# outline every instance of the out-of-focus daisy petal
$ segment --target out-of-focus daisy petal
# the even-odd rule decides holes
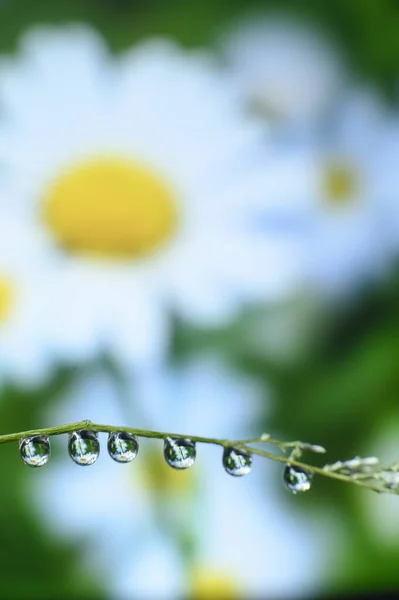
[[[258,156],[263,155],[264,131],[257,120],[245,115],[225,72],[205,53],[186,53],[167,40],[149,40],[116,58],[110,56],[101,37],[85,26],[70,26],[58,29],[44,27],[33,29],[22,38],[18,54],[0,64],[0,92],[4,98],[4,116],[0,136],[0,155],[11,202],[0,201],[3,210],[13,214],[43,237],[42,271],[49,280],[49,293],[58,309],[48,320],[54,335],[53,352],[63,360],[73,361],[89,358],[103,350],[113,353],[130,367],[160,359],[169,343],[168,315],[174,313],[198,325],[219,325],[234,317],[243,305],[260,301],[273,302],[296,291],[301,279],[300,254],[293,240],[275,235],[264,241],[256,232],[254,211],[261,196],[267,197],[267,186],[254,185],[256,169],[265,169]]]
[[[344,77],[341,63],[336,50],[326,39],[326,35],[310,25],[293,19],[275,16],[275,17],[252,18],[238,24],[222,41],[222,48],[227,65],[244,101],[265,116],[279,121],[284,125],[312,124],[327,112],[342,86]]]

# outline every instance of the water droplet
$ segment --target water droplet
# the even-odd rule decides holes
[[[79,430],[69,434],[68,447],[68,451],[70,456],[75,463],[82,466],[88,466],[93,464],[98,458],[100,451],[100,446],[97,432],[86,430]]]
[[[135,436],[127,432],[114,432],[109,434],[108,443],[108,451],[111,458],[117,462],[122,463],[127,463],[132,461],[137,455],[139,448],[138,442]]]
[[[196,449],[195,442],[188,439],[173,439],[168,437],[165,441],[164,446],[164,456],[167,463],[172,467],[176,469],[185,469],[190,467],[194,464],[196,457]]]
[[[232,448],[225,448],[223,454],[223,466],[227,473],[233,476],[242,476],[250,473],[252,464],[252,455],[247,452]]]
[[[312,482],[313,474],[306,470],[300,467],[294,466],[287,464],[284,471],[283,478],[284,483],[288,490],[289,490],[294,494],[301,493],[305,492],[309,490]]]
[[[50,457],[50,442],[48,436],[35,436],[21,439],[19,445],[20,455],[25,464],[31,467],[42,467],[47,463]]]

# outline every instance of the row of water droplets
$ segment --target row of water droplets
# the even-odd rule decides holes
[[[68,434],[68,451],[70,456],[75,463],[82,466],[92,465],[100,455],[100,444],[97,432],[90,430],[78,430]],[[164,456],[168,465],[175,469],[181,470],[189,468],[194,464],[196,457],[196,443],[190,439],[167,437],[164,441]],[[44,466],[48,462],[51,452],[49,436],[39,435],[20,439],[19,447],[22,460],[27,465],[35,468]],[[127,432],[114,432],[109,434],[107,446],[110,457],[118,463],[128,463],[134,460],[138,454],[139,446],[136,436]],[[225,470],[228,474],[236,477],[248,474],[251,470],[253,457],[249,452],[226,446],[223,451],[222,463]],[[285,485],[294,494],[310,490],[312,479],[312,473],[302,468],[287,464],[284,470],[283,479]]]

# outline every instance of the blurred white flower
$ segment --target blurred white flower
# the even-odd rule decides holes
[[[52,363],[49,344],[49,333],[45,325],[45,317],[49,311],[46,292],[46,283],[35,270],[40,246],[27,229],[18,222],[2,216],[0,220],[0,383],[10,380],[22,386],[39,385],[49,373]]]
[[[287,17],[269,16],[271,17],[252,18],[242,22],[221,41],[222,50],[233,80],[247,106],[285,127],[308,126],[325,116],[339,93],[344,79],[343,68],[336,49],[328,41],[325,34],[308,24]]]
[[[194,515],[192,508],[189,512],[195,525],[193,534],[197,542],[196,559],[189,570],[187,586],[200,598],[208,597],[211,584],[219,597],[295,597],[310,593],[322,578],[323,565],[329,561],[326,553],[319,553],[324,544],[316,525],[303,515],[300,521],[283,507],[275,476],[281,468],[255,457],[251,474],[244,478],[234,478],[225,473],[222,466],[222,453],[220,448],[206,445],[198,445],[197,470],[201,468]],[[251,380],[230,371],[218,361],[207,361],[194,363],[184,370],[158,372],[141,379],[136,387],[149,423],[156,427],[214,437],[237,439],[260,434],[258,422],[267,412],[270,398]],[[336,545],[331,537],[331,553]]]
[[[100,434],[103,449],[99,460],[90,468],[78,468],[67,456],[66,439],[53,441],[64,446],[62,455],[54,456],[34,484],[36,502],[48,524],[62,534],[86,543],[87,564],[107,576],[111,597],[154,597],[165,598],[186,597],[191,589],[202,597],[212,580],[222,591],[235,590],[244,597],[250,595],[295,596],[312,587],[321,577],[321,566],[331,557],[326,555],[324,535],[320,535],[320,526],[304,517],[297,519],[284,508],[275,481],[274,467],[261,460],[254,460],[253,472],[245,478],[232,478],[223,471],[221,447],[198,444],[196,464],[187,471],[175,471],[165,464],[160,440],[140,440],[139,454],[131,465],[117,465],[106,455],[105,436]],[[266,398],[256,383],[231,371],[214,357],[168,371],[158,371],[140,378],[132,388],[133,397],[131,423],[172,433],[195,434],[237,439],[260,433],[256,424]],[[113,424],[127,423],[119,408],[121,400],[104,375],[83,380],[48,417],[50,423],[79,420],[85,418]],[[159,569],[161,578],[150,576]]]
[[[389,270],[393,260],[393,233],[388,221],[397,219],[397,205],[393,201],[397,194],[397,170],[395,162],[395,143],[398,134],[393,127],[394,120],[380,98],[373,91],[361,89],[351,92],[337,111],[328,128],[305,142],[297,142],[281,149],[275,158],[274,166],[269,164],[269,197],[273,196],[276,224],[302,241],[307,258],[307,277],[313,287],[327,296],[349,295],[370,278],[382,276]],[[264,212],[270,213],[270,202]]]
[[[111,58],[100,37],[83,26],[55,30],[39,27],[23,37],[19,54],[0,63],[0,90],[4,116],[0,136],[0,153],[9,195],[2,202],[3,210],[12,212],[42,234],[47,253],[42,267],[51,279],[54,305],[60,310],[51,314],[55,348],[67,359],[90,357],[100,349],[111,351],[119,358],[135,364],[162,356],[168,341],[168,313],[173,312],[197,324],[213,325],[230,319],[244,302],[276,299],[291,292],[298,282],[298,254],[291,241],[278,235],[262,236],[254,230],[252,204],[268,192],[251,185],[263,142],[263,129],[243,115],[233,92],[207,55],[188,55],[168,41],[149,41],[117,58]]]

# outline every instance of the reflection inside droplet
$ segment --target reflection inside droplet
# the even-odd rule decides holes
[[[165,439],[164,448],[164,456],[167,463],[172,467],[176,469],[185,469],[190,467],[194,464],[196,457],[196,449],[195,442],[188,439],[173,439],[169,437]]]
[[[89,430],[80,430],[69,434],[68,447],[68,451],[70,456],[75,463],[82,466],[88,466],[93,464],[98,458],[100,451],[100,446],[97,433]]]
[[[306,470],[300,467],[294,466],[288,464],[285,468],[283,476],[283,481],[288,490],[290,490],[293,494],[302,493],[308,491],[311,487],[312,482],[313,474]]]
[[[21,439],[19,445],[20,455],[25,464],[31,467],[43,467],[48,461],[51,454],[49,436],[35,436]]]
[[[252,464],[252,455],[244,451],[232,448],[225,448],[223,454],[223,466],[227,473],[233,476],[242,476],[250,473]]]
[[[108,443],[108,451],[111,458],[117,462],[122,463],[127,463],[132,461],[137,455],[139,448],[138,442],[135,436],[127,432],[114,432],[109,434]]]

